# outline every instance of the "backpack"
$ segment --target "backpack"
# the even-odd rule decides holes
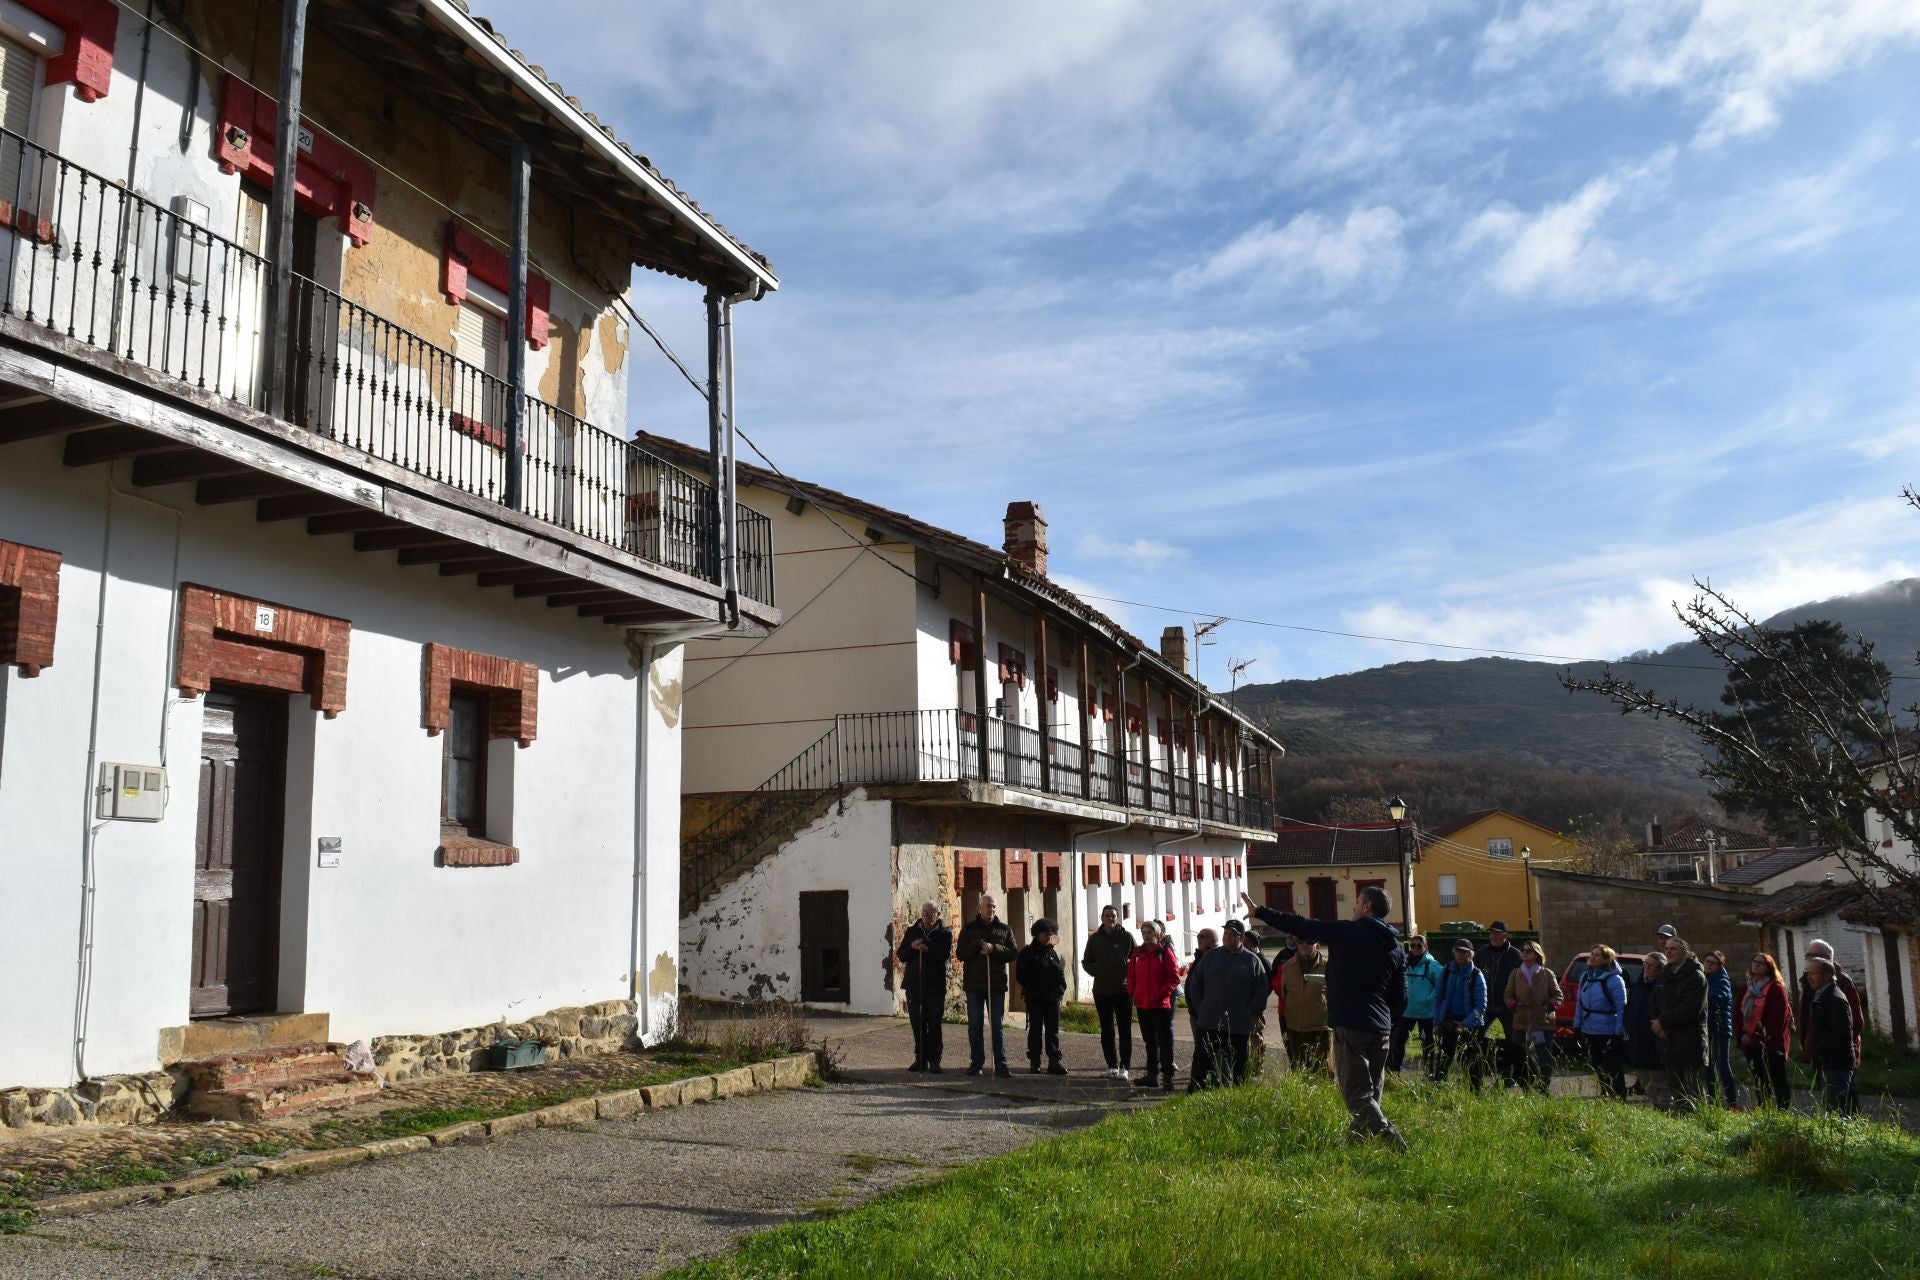
[[[1605,981],[1611,974],[1602,973],[1598,980],[1608,1005],[1607,1012],[1608,1016],[1617,1016],[1620,1012]],[[1589,980],[1587,974],[1583,974],[1580,985],[1583,992]],[[1580,1006],[1580,1002],[1576,999],[1576,1005]]]

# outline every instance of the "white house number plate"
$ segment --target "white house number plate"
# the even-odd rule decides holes
[[[266,606],[256,606],[254,624],[256,631],[264,633],[272,631],[275,625],[277,612],[274,608]]]

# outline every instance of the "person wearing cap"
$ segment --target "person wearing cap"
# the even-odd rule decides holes
[[[1414,934],[1405,941],[1405,978],[1406,1002],[1395,1022],[1389,1049],[1387,1071],[1397,1074],[1403,1070],[1407,1043],[1413,1030],[1418,1029],[1422,1056],[1430,1071],[1433,1054],[1434,1001],[1443,965],[1428,952],[1424,935]]]
[[[919,919],[907,929],[897,954],[903,969],[903,987],[914,1038],[915,1061],[908,1070],[941,1073],[942,1029],[947,996],[948,971],[953,945],[952,934],[940,919],[938,905],[930,900],[922,905]]]
[[[1212,1073],[1212,1064],[1208,1039],[1201,1034],[1198,1005],[1201,979],[1200,972],[1204,958],[1219,945],[1217,935],[1211,928],[1203,928],[1196,934],[1196,948],[1186,977],[1186,1000],[1189,1017],[1190,1036],[1193,1045],[1188,1092],[1194,1092],[1208,1084]]]
[[[1672,923],[1666,923],[1659,926],[1656,932],[1655,950],[1663,950],[1667,940],[1678,936],[1677,928]]]
[[[1514,1038],[1514,1011],[1505,998],[1511,976],[1521,965],[1520,949],[1513,944],[1504,920],[1495,920],[1489,926],[1489,940],[1475,953],[1474,962],[1484,975],[1489,995],[1489,1014],[1485,1030],[1490,1049],[1497,1057],[1504,1085],[1517,1085],[1522,1071],[1522,1048]]]
[[[1536,941],[1530,940],[1520,945],[1521,963],[1509,979],[1503,998],[1513,1014],[1517,1051],[1521,1056],[1520,1070],[1527,1085],[1548,1092],[1552,1075],[1552,1040],[1561,993],[1558,982],[1546,963],[1543,950]]]
[[[1391,901],[1383,888],[1368,883],[1355,893],[1355,914],[1351,920],[1320,920],[1258,906],[1243,892],[1242,902],[1260,922],[1328,947],[1325,992],[1328,1022],[1333,1038],[1336,1077],[1350,1116],[1349,1142],[1378,1138],[1405,1152],[1407,1143],[1380,1109],[1381,1091],[1393,1019],[1405,1003],[1404,959],[1397,931],[1386,920]]]
[[[1823,959],[1833,964],[1833,985],[1853,1011],[1854,1044],[1853,1063],[1856,1071],[1861,1061],[1861,1035],[1864,1029],[1864,1021],[1857,986],[1837,960],[1833,947],[1825,940],[1816,939],[1807,945],[1806,960]],[[1800,1059],[1812,1063],[1809,1039],[1811,984],[1804,971],[1801,980],[1797,1024],[1801,1041]],[[1815,1087],[1822,1083],[1822,1072],[1815,1066]]]
[[[1700,1104],[1702,1078],[1708,1062],[1708,987],[1704,968],[1685,940],[1674,936],[1665,941],[1666,972],[1654,991],[1651,1030],[1660,1039],[1673,1101],[1680,1108],[1689,1110]]]
[[[1805,976],[1810,989],[1806,1000],[1807,1018],[1805,1040],[1807,1057],[1821,1077],[1823,1087],[1821,1103],[1823,1109],[1851,1116],[1855,1109],[1853,1086],[1855,1042],[1852,1008],[1837,986],[1838,967],[1832,959],[1821,956],[1809,956]]]
[[[1324,1071],[1328,1064],[1330,1041],[1326,960],[1317,941],[1301,938],[1292,956],[1280,969],[1280,993],[1284,1039],[1289,1065],[1296,1069]]]
[[[1477,1092],[1481,1087],[1485,1064],[1484,1031],[1487,1006],[1487,989],[1484,975],[1473,962],[1474,950],[1472,943],[1462,937],[1453,943],[1451,964],[1444,966],[1434,998],[1434,1015],[1439,1044],[1439,1054],[1430,1061],[1429,1073],[1435,1082],[1444,1081],[1459,1053],[1465,1054],[1471,1089]]]
[[[1250,1037],[1256,1022],[1263,1016],[1270,993],[1266,968],[1257,950],[1250,945],[1244,923],[1231,918],[1223,926],[1222,945],[1203,953],[1188,976],[1188,998],[1195,1011],[1196,1043],[1205,1044],[1215,1081],[1224,1085],[1237,1084],[1247,1079]]]
[[[1048,1062],[1047,1074],[1065,1075],[1060,1042],[1060,1011],[1066,988],[1064,962],[1055,948],[1056,926],[1051,919],[1043,917],[1035,921],[1031,929],[1031,942],[1016,955],[1014,972],[1025,1002],[1028,1021],[1027,1048],[1031,1074],[1040,1074],[1043,1048]]]

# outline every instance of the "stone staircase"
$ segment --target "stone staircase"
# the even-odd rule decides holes
[[[194,1117],[253,1121],[348,1105],[377,1096],[382,1086],[377,1073],[353,1071],[347,1066],[345,1044],[312,1042],[243,1051],[179,1064],[192,1081],[185,1109]]]

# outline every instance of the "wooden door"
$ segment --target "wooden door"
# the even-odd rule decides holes
[[[1892,1036],[1896,1044],[1904,1045],[1907,1039],[1906,1008],[1899,941],[1899,935],[1889,930],[1883,930],[1881,936],[1883,941]]]
[[[197,1018],[266,1011],[275,1008],[279,866],[281,855],[281,785],[284,774],[284,698],[237,695],[217,690],[208,695],[203,727],[196,840],[191,1015]]]
[[[803,1001],[821,1003],[845,1003],[849,1001],[848,949],[849,945],[848,891],[808,891],[800,893],[801,997]]]
[[[1309,909],[1309,917],[1318,920],[1334,920],[1338,918],[1337,894],[1336,882],[1329,878],[1313,878],[1308,881]]]

